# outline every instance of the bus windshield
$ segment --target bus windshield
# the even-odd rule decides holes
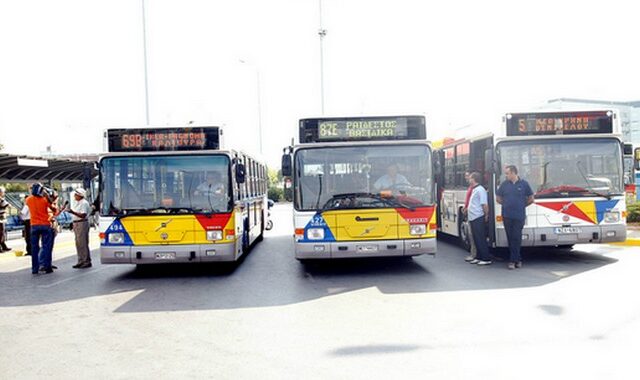
[[[229,212],[231,207],[229,172],[229,158],[224,155],[193,155],[189,156],[175,155],[160,156],[150,155],[149,156],[111,157],[101,160],[101,195],[102,215],[123,215],[157,213],[196,213]]]
[[[619,195],[623,192],[621,147],[619,141],[614,139],[560,139],[558,140],[501,142],[498,146],[501,166],[513,165],[517,167],[519,176],[529,182],[536,198],[583,197]],[[500,182],[505,181],[504,172],[500,178]]]
[[[401,145],[383,146],[375,146],[305,148],[296,152],[295,190],[294,203],[296,209],[301,211],[358,208],[415,207],[432,204],[432,188],[430,151],[426,145]]]

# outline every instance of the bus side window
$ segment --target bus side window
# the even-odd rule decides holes
[[[463,143],[456,146],[455,175],[455,187],[465,188],[467,187],[467,183],[464,175],[466,171],[470,170],[470,159],[469,155],[470,151],[470,145],[467,141],[467,143]]]
[[[444,149],[444,188],[449,189],[453,188],[455,185],[455,156],[454,147]]]

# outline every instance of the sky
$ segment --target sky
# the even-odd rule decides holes
[[[514,1],[322,0],[324,64],[325,116],[426,114],[429,140],[483,133],[498,128],[503,113],[536,108],[549,99],[568,97],[626,101],[640,99],[639,7],[632,1]],[[150,126],[224,125],[227,147],[249,151],[277,169],[282,148],[297,137],[297,119],[321,116],[319,17],[319,0],[239,0],[233,1],[145,0]],[[5,152],[40,155],[49,145],[55,154],[103,152],[103,131],[108,128],[146,126],[145,113],[142,7],[141,0],[0,1],[0,140]],[[262,149],[260,153],[259,125],[262,130]]]

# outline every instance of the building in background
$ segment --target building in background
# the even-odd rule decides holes
[[[612,108],[619,111],[620,123],[624,141],[629,143],[640,144],[640,100],[623,102],[621,101],[599,100],[572,98],[559,98],[549,100],[539,108],[546,109],[599,108]]]

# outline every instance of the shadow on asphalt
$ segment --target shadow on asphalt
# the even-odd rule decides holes
[[[602,255],[578,251],[539,250],[525,254],[524,268],[508,271],[504,262],[494,262],[492,266],[480,267],[464,263],[465,251],[446,241],[438,241],[437,257],[421,256],[415,258],[343,260],[320,262],[304,265],[293,259],[291,236],[268,236],[260,243],[240,263],[217,265],[168,265],[150,266],[140,270],[133,266],[100,265],[97,251],[92,252],[96,263],[90,270],[71,270],[75,257],[54,261],[61,269],[53,274],[32,276],[29,269],[1,274],[0,307],[49,304],[131,292],[131,298],[118,307],[114,312],[127,313],[164,311],[207,310],[265,307],[295,304],[334,295],[373,287],[386,294],[397,294],[517,288],[540,286],[611,264],[617,260]],[[560,312],[550,306],[542,309],[552,314]],[[599,253],[617,249],[601,246]]]

